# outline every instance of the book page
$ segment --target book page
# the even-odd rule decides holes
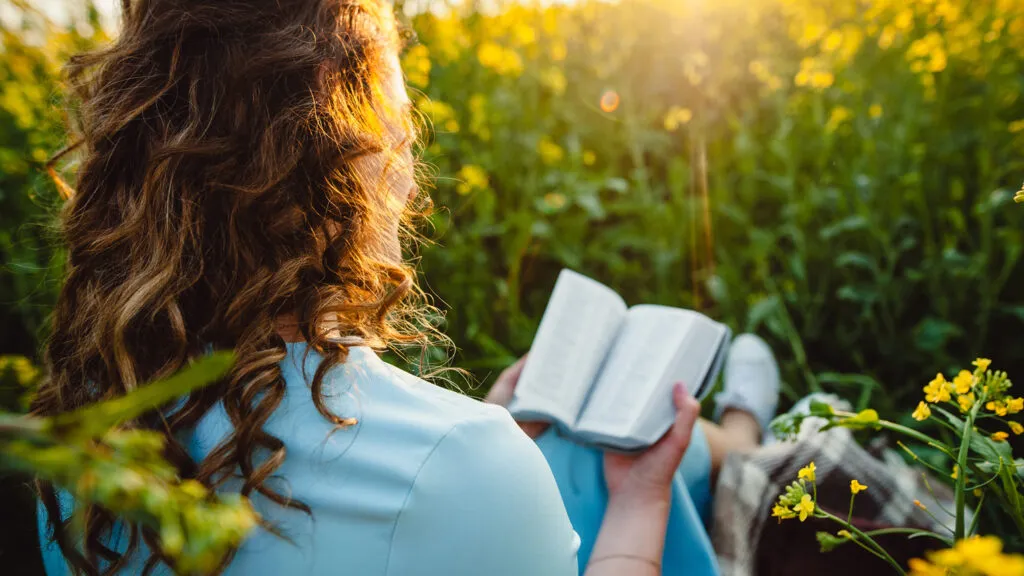
[[[650,397],[657,389],[666,387],[665,375],[684,340],[691,318],[681,310],[657,306],[638,306],[628,311],[627,318],[577,424],[579,430],[615,435],[625,435],[629,433]],[[670,391],[668,397],[671,403]]]
[[[581,433],[589,432],[604,437],[614,436],[653,443],[672,425],[675,413],[671,391],[675,382],[683,382],[692,395],[702,388],[725,335],[728,331],[726,327],[696,312],[663,306],[641,305],[629,310],[624,326],[577,425]]]
[[[560,274],[543,316],[509,409],[514,415],[533,416],[547,416],[570,427],[575,421],[593,382],[626,315],[626,305],[614,291],[595,281],[569,270],[563,270]]]

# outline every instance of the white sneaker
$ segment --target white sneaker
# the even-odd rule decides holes
[[[725,362],[723,391],[715,396],[715,421],[719,420],[725,409],[737,409],[745,411],[753,415],[761,426],[763,438],[768,438],[768,426],[776,414],[780,387],[779,369],[772,350],[764,340],[753,334],[741,334],[733,340]]]

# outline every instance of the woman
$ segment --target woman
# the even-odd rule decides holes
[[[227,379],[133,425],[162,431],[180,473],[222,491],[238,491],[251,498],[269,525],[246,542],[224,568],[233,574],[576,575],[578,542],[543,454],[502,409],[431,386],[382,362],[374,351],[429,342],[431,335],[411,268],[402,262],[400,239],[416,206],[410,106],[398,66],[399,34],[389,6],[377,0],[123,0],[123,28],[111,47],[74,59],[70,66],[82,152],[75,188],[61,218],[69,262],[47,349],[49,379],[39,392],[35,412],[52,415],[115,396],[174,371],[212,349],[235,349],[239,361]],[[586,574],[659,574],[675,471],[689,440],[697,405],[677,387],[678,417],[666,437],[639,457],[609,456],[603,460],[609,498]],[[54,540],[43,549],[48,573],[139,573],[166,563],[153,534],[92,505],[83,510],[84,537],[72,542],[67,523],[73,503],[47,487],[41,496]]]

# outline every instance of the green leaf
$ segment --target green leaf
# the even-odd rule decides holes
[[[834,410],[831,404],[815,398],[810,401],[809,408],[809,415],[825,418],[831,418],[834,414]]]
[[[778,313],[780,302],[777,296],[773,295],[759,300],[750,307],[747,316],[747,321],[746,332],[753,332],[764,322]]]
[[[928,317],[923,320],[915,327],[914,332],[915,344],[917,349],[928,352],[937,352],[945,348],[948,341],[953,338],[960,336],[963,332],[960,327],[947,321],[932,317]]]
[[[853,387],[860,390],[856,405],[856,410],[863,410],[868,407],[871,397],[873,391],[883,389],[880,383],[870,376],[863,374],[856,374],[832,372],[824,372],[817,375],[818,381],[823,384],[830,384]]]
[[[930,406],[932,411],[939,414],[951,425],[957,430],[963,430],[964,424],[964,420],[954,415],[945,409],[937,405],[933,404]]]
[[[828,240],[844,232],[864,229],[869,227],[869,222],[863,216],[855,215],[846,218],[821,229],[819,233],[821,239]]]
[[[880,272],[876,261],[866,254],[859,252],[844,252],[837,257],[835,263],[836,267],[851,267],[860,268],[869,271],[875,276]]]
[[[973,433],[970,438],[970,444],[969,448],[975,453],[989,461],[998,464],[1001,460],[1007,463],[1013,462],[1012,450],[1008,442],[996,442],[986,435],[979,433]]]
[[[55,417],[52,422],[52,430],[58,435],[65,435],[72,438],[88,438],[98,436],[120,423],[133,419],[146,412],[163,405],[192,391],[215,382],[227,374],[234,362],[234,354],[230,352],[216,352],[195,361],[192,365],[165,379],[142,386],[122,397],[92,405],[67,414]]]
[[[830,533],[822,531],[816,532],[816,538],[820,546],[820,551],[824,553],[832,551],[837,547],[847,542],[849,539],[843,536],[834,535]]]

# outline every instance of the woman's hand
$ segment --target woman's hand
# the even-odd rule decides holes
[[[676,408],[676,419],[669,431],[656,443],[639,454],[606,453],[604,464],[606,482],[611,498],[621,493],[628,493],[634,496],[666,496],[670,494],[672,479],[690,442],[693,428],[699,413],[699,404],[686,390],[683,384],[677,382],[673,389],[673,401]]]
[[[609,501],[598,537],[592,552],[585,576],[649,576],[660,575],[672,495],[672,481],[688,445],[699,410],[698,402],[690,396],[680,383],[673,390],[673,399],[677,412],[673,425],[663,438],[639,455],[606,453],[604,462],[606,483],[609,491]]]
[[[507,407],[513,396],[514,391],[525,364],[528,355],[524,355],[500,374],[483,401]],[[516,421],[526,434],[532,438],[538,438],[548,427],[548,423],[535,421]]]

